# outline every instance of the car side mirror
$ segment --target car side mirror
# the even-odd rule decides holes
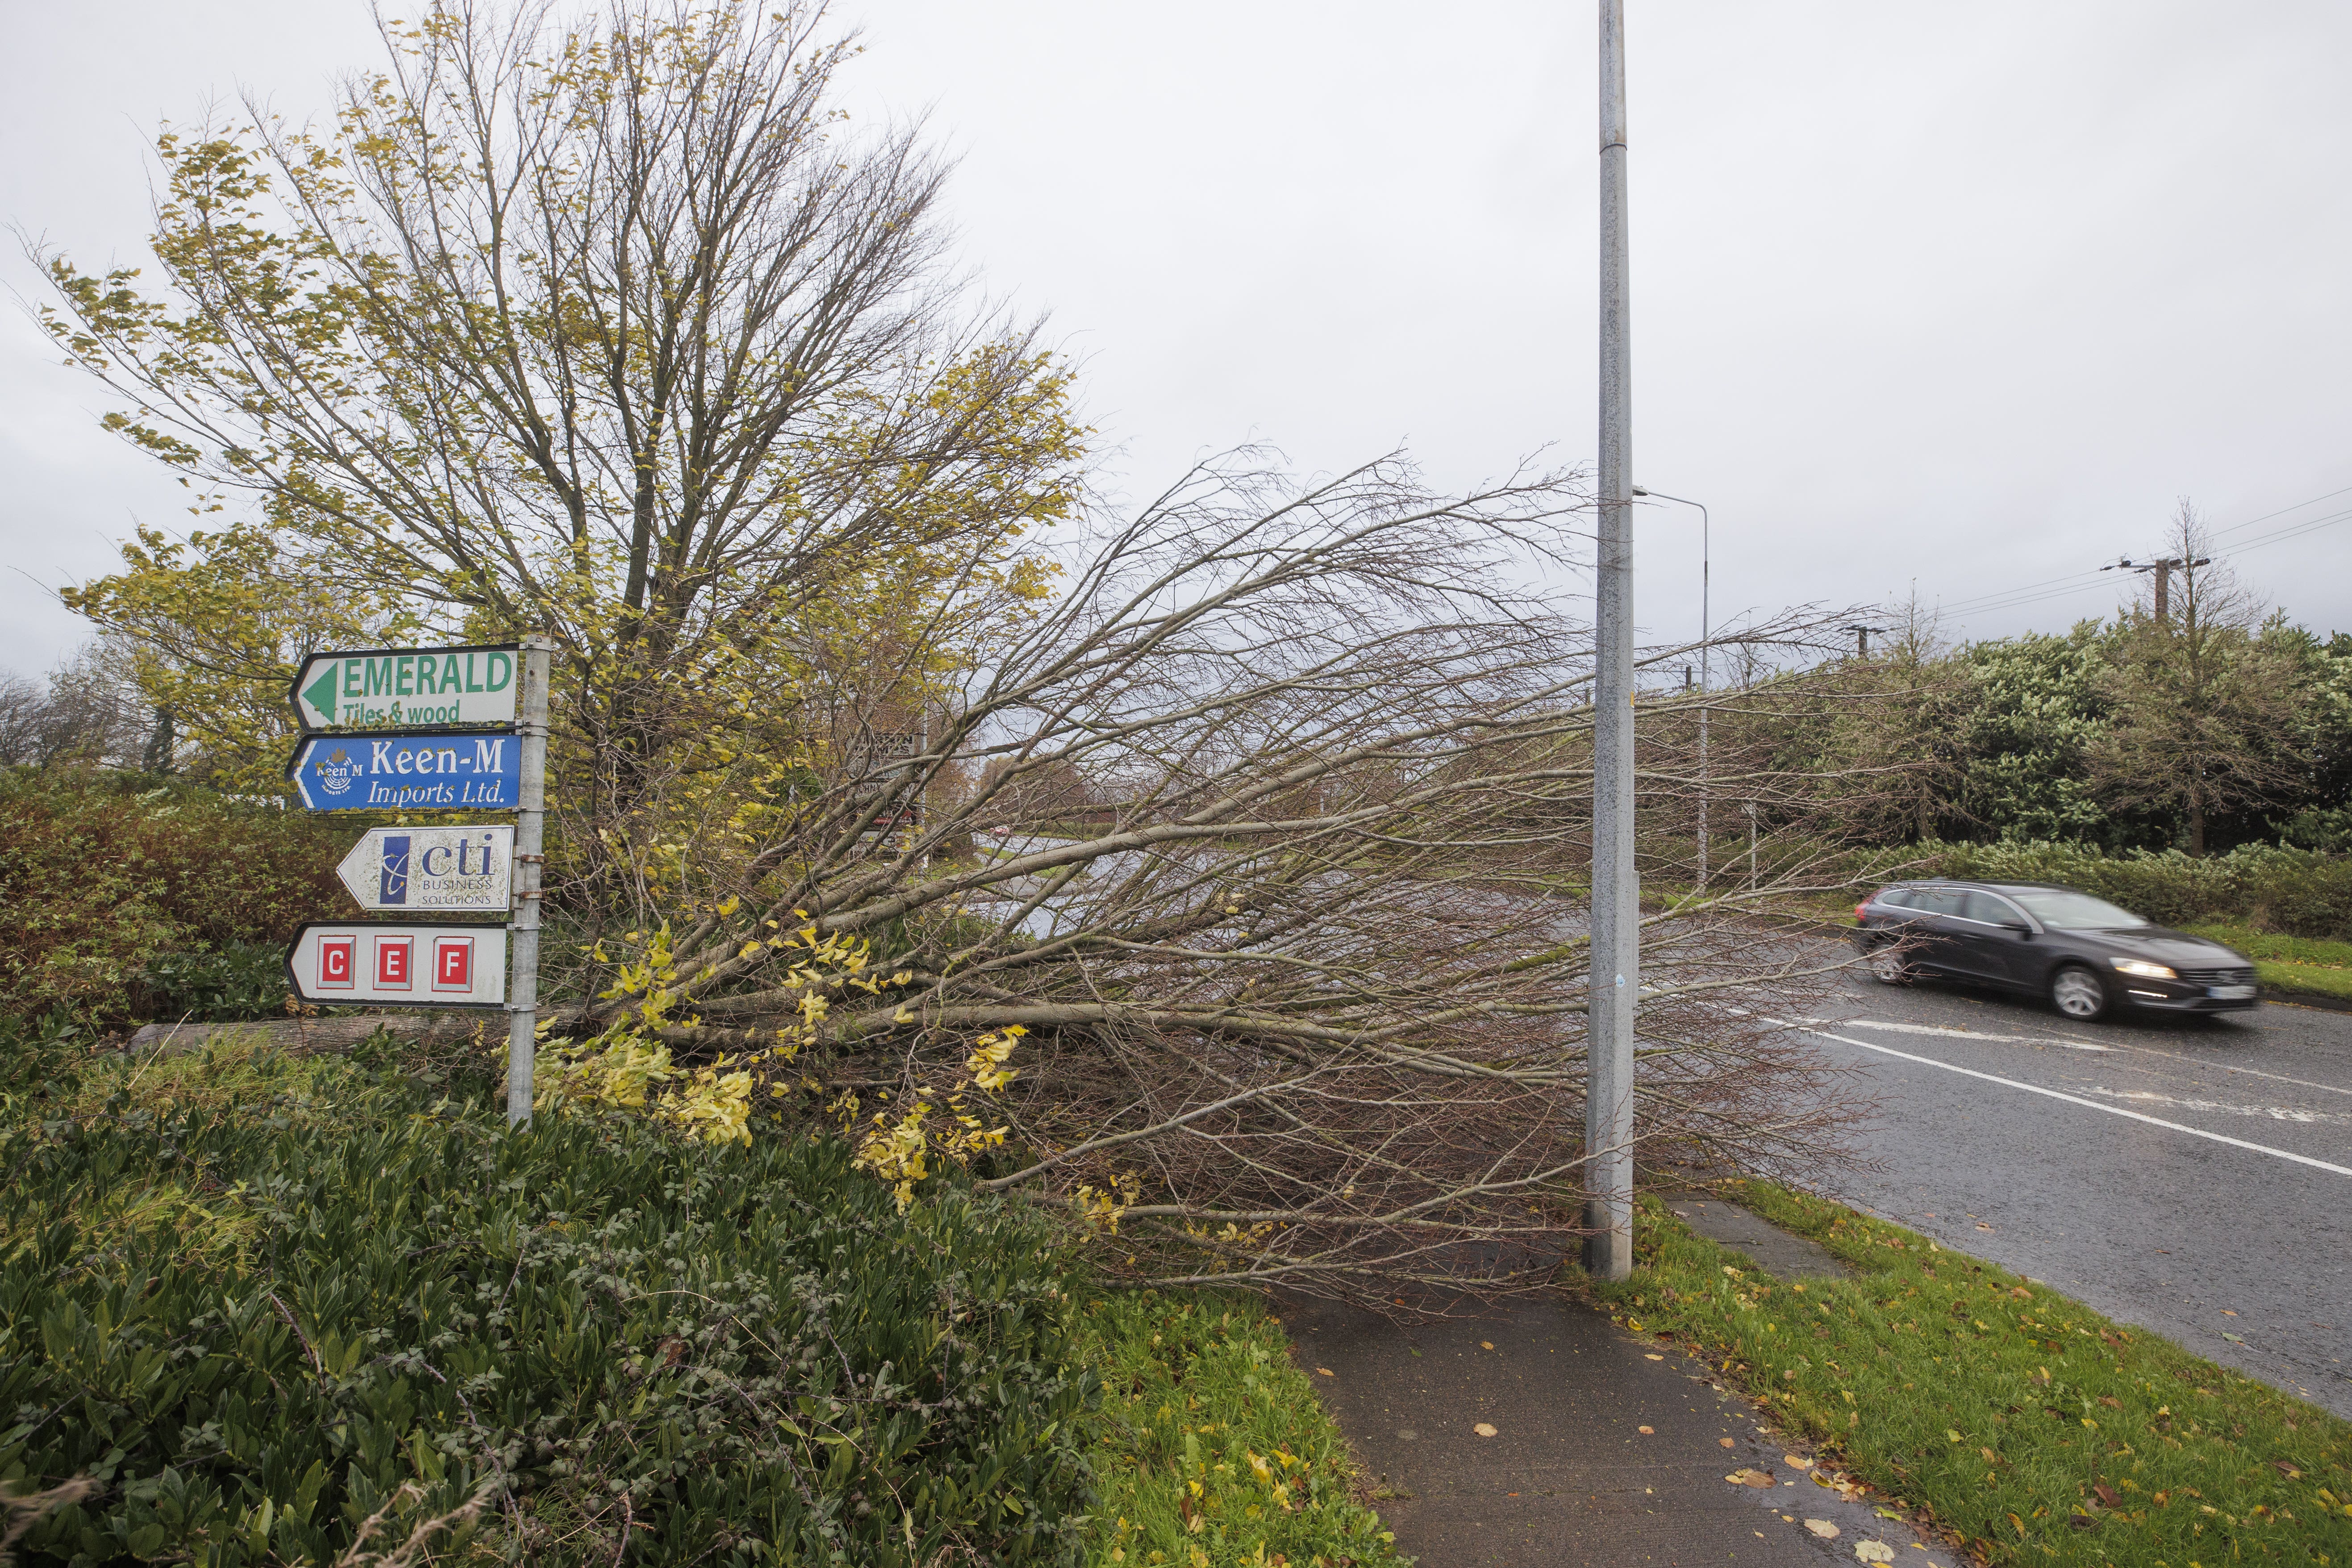
[[[2001,921],[2003,929],[2018,936],[2030,937],[2033,934],[2033,930],[2030,925],[2021,921]]]

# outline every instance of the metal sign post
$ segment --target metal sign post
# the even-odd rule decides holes
[[[536,635],[524,638],[520,658],[518,729],[520,750],[520,790],[516,822],[510,950],[513,974],[509,987],[509,1046],[507,1105],[509,1126],[520,1126],[530,1118],[533,1095],[543,835],[545,764],[550,708],[549,683],[553,641]]]
[[[530,1120],[535,1047],[546,751],[552,640],[536,634],[515,645],[329,651],[310,656],[291,684],[289,696],[305,731],[286,769],[304,808],[314,811],[478,809],[516,813],[515,826],[402,826],[370,829],[338,869],[356,901],[368,910],[508,912],[508,926],[349,921],[305,925],[285,955],[290,989],[310,1003],[506,1007],[509,1016],[507,1110],[510,1127]]]

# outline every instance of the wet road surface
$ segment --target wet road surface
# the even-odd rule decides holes
[[[2118,1320],[2157,1331],[2194,1351],[2352,1418],[2352,1015],[2275,1004],[2222,1018],[2075,1023],[2034,1002],[1948,983],[1883,986],[1859,972],[1812,1017],[1794,1021],[1834,1063],[1862,1069],[1879,1099],[1879,1114],[1853,1141],[1875,1169],[1844,1173],[1823,1185],[1829,1194],[2051,1285]]]

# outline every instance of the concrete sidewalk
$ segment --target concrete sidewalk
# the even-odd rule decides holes
[[[1364,1310],[1291,1299],[1280,1310],[1304,1367],[1370,1471],[1396,1494],[1377,1502],[1401,1550],[1418,1557],[1421,1568],[1591,1568],[1731,1563],[1802,1568],[1862,1561],[1954,1568],[1960,1559],[1861,1501],[1815,1483],[1757,1405],[1723,1387],[1707,1367],[1615,1328],[1606,1317],[1554,1291],[1512,1299],[1475,1315],[1402,1327]]]

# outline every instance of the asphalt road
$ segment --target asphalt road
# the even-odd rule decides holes
[[[1857,972],[1839,994],[1800,1023],[1833,1061],[1864,1069],[1879,1096],[1879,1114],[1855,1134],[1859,1152],[1874,1165],[1824,1184],[1830,1194],[2059,1289],[2119,1321],[2145,1327],[2352,1419],[2352,1015],[2273,1004],[2223,1019],[2075,1024],[2033,1002],[1933,981],[1889,988]]]

